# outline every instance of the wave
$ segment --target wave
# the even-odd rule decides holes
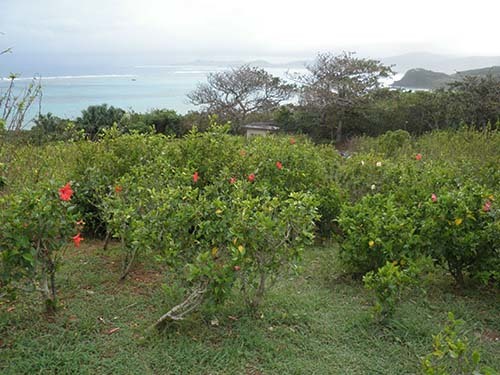
[[[205,70],[178,70],[180,71],[175,71],[172,73],[177,74],[205,74],[209,71]]]
[[[96,75],[76,75],[54,76],[45,76],[23,77],[18,77],[14,79],[17,81],[30,81],[34,79],[39,80],[47,80],[70,79],[83,79],[106,78],[132,78],[137,77],[137,75],[127,74],[98,74]],[[8,77],[0,77],[0,81],[9,81],[12,79]]]

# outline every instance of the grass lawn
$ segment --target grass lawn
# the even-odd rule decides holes
[[[339,278],[335,261],[335,252],[330,246],[310,249],[305,257],[303,271],[298,275],[281,280],[269,293],[256,316],[246,313],[237,295],[215,315],[206,309],[181,322],[172,324],[159,334],[145,335],[145,329],[173,304],[161,287],[164,276],[152,263],[138,264],[126,282],[118,283],[120,260],[114,249],[104,252],[99,242],[88,242],[77,250],[70,250],[58,278],[61,308],[55,318],[42,315],[40,305],[23,297],[13,304],[0,304],[0,374],[9,374],[328,374],[415,374],[420,372],[420,357],[432,351],[432,334],[439,332],[449,310],[466,322],[466,330],[472,346],[480,349],[483,363],[500,369],[500,295],[497,290],[467,290],[457,293],[448,277],[435,280],[426,297],[416,294],[400,305],[394,318],[385,325],[375,324],[370,317],[371,295],[364,290],[361,282]],[[28,297],[37,301],[38,295]]]

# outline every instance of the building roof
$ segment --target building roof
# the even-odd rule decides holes
[[[276,126],[274,122],[255,122],[243,126],[243,129],[254,130],[279,131],[277,130],[281,129],[277,126]]]

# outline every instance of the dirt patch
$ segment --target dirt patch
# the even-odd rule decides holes
[[[127,278],[132,281],[137,282],[144,284],[156,284],[163,281],[163,274],[158,270],[150,269],[146,269],[141,265],[137,265],[137,267],[131,271]]]
[[[487,329],[481,335],[483,340],[493,342],[500,342],[500,332],[499,332],[492,330]]]

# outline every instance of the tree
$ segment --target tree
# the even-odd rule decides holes
[[[99,132],[104,129],[111,128],[116,123],[118,124],[122,119],[126,112],[122,109],[107,105],[106,104],[90,106],[87,109],[83,110],[81,116],[76,119],[76,127],[84,130],[86,134],[90,139],[94,140]]]
[[[336,142],[341,141],[343,133],[343,125],[345,116],[365,99],[370,92],[381,86],[381,78],[388,77],[393,74],[391,68],[382,64],[376,60],[356,58],[353,52],[344,52],[338,55],[330,53],[319,53],[314,62],[307,66],[308,73],[296,75],[296,80],[302,84],[300,95],[301,104],[313,107],[321,113],[321,125],[330,129],[330,138],[334,139],[334,129],[336,133]]]
[[[12,131],[19,131],[23,129],[26,124],[25,118],[29,110],[37,100],[41,100],[42,94],[41,80],[37,77],[34,77],[30,83],[22,90],[15,89],[15,80],[19,77],[15,74],[10,74],[9,79],[10,81],[4,93],[0,91],[0,129],[4,128],[5,130]]]
[[[41,99],[42,90],[41,89],[41,81],[38,77],[34,77],[30,84],[20,91],[15,89],[14,80],[19,77],[12,72],[9,76],[10,82],[5,92],[0,91],[0,130],[19,131],[24,127],[26,114],[30,108],[37,99]],[[0,55],[12,52],[12,48],[7,48],[0,51]]]
[[[462,80],[449,84],[449,88],[454,95],[456,103],[460,104],[462,115],[462,120],[469,124],[482,127],[486,127],[488,123],[496,123],[500,118],[500,77],[491,75],[491,74],[483,77],[473,76],[467,76]]]
[[[224,120],[234,121],[233,129],[238,130],[240,125],[244,122],[249,114],[269,112],[279,106],[279,104],[291,98],[294,92],[295,86],[284,81],[260,68],[245,65],[223,72],[210,73],[207,78],[207,83],[199,84],[197,88],[188,95],[189,100],[195,105],[204,107],[207,112],[217,115]]]
[[[142,119],[147,126],[153,126],[156,132],[161,134],[174,135],[178,136],[182,135],[181,122],[181,117],[178,113],[173,110],[157,109],[142,115]]]

